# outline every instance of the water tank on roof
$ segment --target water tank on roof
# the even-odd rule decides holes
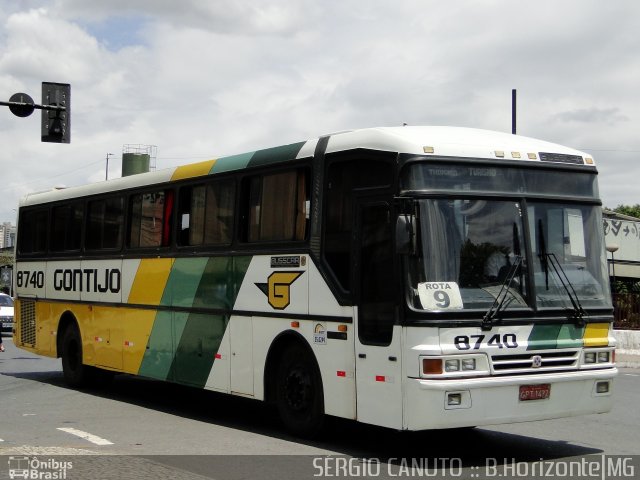
[[[155,169],[155,160],[157,147],[150,145],[130,145],[123,145],[122,164],[122,177],[128,176],[136,174],[149,172],[151,169]]]

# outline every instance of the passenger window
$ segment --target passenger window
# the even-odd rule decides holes
[[[298,169],[290,171],[252,177],[245,182],[245,188],[248,192],[248,199],[247,212],[245,216],[245,241],[250,242],[273,241],[300,241],[306,238],[308,229],[310,202],[307,169]]]
[[[193,186],[183,187],[180,192],[180,208],[179,212],[180,226],[179,244],[185,246],[214,245],[223,245],[232,243],[235,203],[235,185],[233,181],[224,180]]]
[[[87,219],[87,226],[85,244],[87,250],[116,249],[121,248],[124,219],[123,199],[120,197],[88,202]]]
[[[173,206],[173,192],[169,190],[167,191],[159,191],[133,195],[130,200],[130,215],[131,221],[130,226],[128,246],[132,248],[148,248],[166,246],[170,245],[171,219],[171,213]]]
[[[76,251],[81,249],[82,228],[84,205],[79,202],[77,203],[53,207],[52,212],[51,241],[50,247],[52,252]]]
[[[20,211],[20,222],[18,242],[19,251],[23,254],[38,254],[45,253],[47,248],[47,243],[49,224],[49,213],[48,209]]]

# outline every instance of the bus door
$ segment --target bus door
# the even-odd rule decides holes
[[[356,364],[357,416],[360,421],[397,429],[402,429],[402,392],[400,327],[394,328],[397,315],[396,301],[397,297],[396,290],[397,286],[394,280],[394,256],[391,214],[389,203],[381,199],[370,198],[356,202],[356,217],[357,227],[355,235],[355,280],[353,284],[357,287],[356,328]]]

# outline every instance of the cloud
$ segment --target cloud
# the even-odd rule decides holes
[[[369,126],[411,124],[455,125],[510,131],[511,88],[518,88],[518,132],[594,152],[600,171],[601,191],[606,204],[638,203],[634,189],[619,183],[640,174],[633,161],[640,146],[635,126],[640,115],[636,89],[640,81],[640,41],[635,24],[640,8],[636,1],[603,2],[582,0],[524,2],[509,0],[443,2],[426,0],[372,1],[339,0],[286,2],[282,0],[218,0],[214,2],[154,0],[32,0],[0,6],[0,97],[23,90],[38,101],[41,81],[67,82],[72,84],[72,144],[64,145],[40,144],[38,112],[26,119],[17,119],[7,112],[0,116],[0,141],[6,201],[0,204],[0,221],[11,219],[19,195],[60,183],[75,185],[103,179],[106,153],[120,153],[123,143],[157,144],[159,168],[301,140],[329,132]],[[111,159],[111,176],[118,175],[118,159]]]
[[[113,17],[142,16],[173,25],[190,28],[197,28],[212,32],[251,35],[271,34],[276,35],[286,35],[297,30],[297,26],[301,24],[301,19],[317,9],[311,1],[288,3],[257,0],[218,0],[211,2],[196,0],[182,0],[178,2],[171,0],[112,0],[108,2],[79,0],[57,0],[55,4],[56,10],[62,12],[67,18],[82,18],[89,21],[99,22]]]
[[[6,45],[1,49],[0,72],[6,73],[10,72],[11,76],[25,80],[39,77],[43,72],[63,78],[71,73],[77,79],[83,80],[92,74],[93,68],[100,59],[100,48],[95,39],[75,25],[49,17],[45,8],[12,14],[5,23]]]
[[[605,124],[614,125],[621,122],[627,122],[631,119],[625,115],[621,114],[619,108],[608,108],[602,109],[594,107],[586,109],[580,109],[558,113],[554,117],[557,121],[566,122]]]

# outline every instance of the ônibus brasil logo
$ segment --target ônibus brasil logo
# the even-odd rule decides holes
[[[10,456],[8,460],[9,474],[9,479],[39,479],[62,480],[67,478],[67,471],[73,469],[73,462],[69,461],[62,461],[51,458],[45,460],[41,460],[36,457],[20,456]]]

